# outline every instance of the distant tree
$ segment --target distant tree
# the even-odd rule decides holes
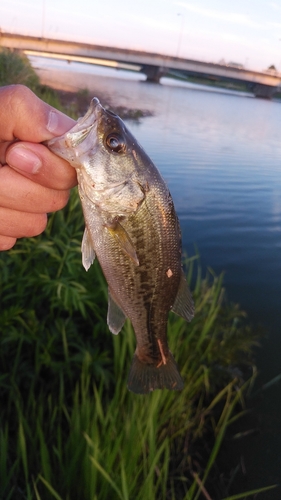
[[[274,66],[273,64],[269,66],[268,69],[268,70],[272,70],[276,71],[276,69],[275,64]]]

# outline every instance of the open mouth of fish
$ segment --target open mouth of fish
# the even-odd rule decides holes
[[[75,126],[70,129],[70,131],[60,136],[47,141],[45,143],[54,153],[65,159],[74,166],[77,158],[81,159],[81,155],[89,149],[87,145],[91,144],[91,149],[94,149],[95,142],[97,141],[97,127],[101,117],[105,113],[114,117],[118,116],[114,113],[105,109],[100,103],[98,98],[94,97],[91,102],[90,106],[86,114],[78,120]]]

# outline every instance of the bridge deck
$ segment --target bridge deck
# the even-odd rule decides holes
[[[78,42],[51,39],[21,35],[6,33],[0,31],[0,46],[15,49],[30,51],[36,51],[36,53],[47,54],[68,56],[74,60],[79,60],[82,62],[92,62],[98,64],[101,60],[106,61],[113,61],[128,65],[130,65],[132,70],[136,66],[144,71],[148,77],[157,81],[163,74],[168,73],[169,69],[178,70],[190,74],[221,78],[228,80],[243,82],[264,87],[271,91],[278,90],[281,84],[281,74],[274,72],[258,72],[243,68],[217,64],[168,56],[164,55],[114,47],[105,47],[97,45]]]

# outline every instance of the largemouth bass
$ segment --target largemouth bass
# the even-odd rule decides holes
[[[108,285],[108,308],[107,321],[110,331],[115,334],[119,333],[127,316],[131,321],[135,332],[137,344],[128,379],[128,388],[135,393],[147,393],[155,389],[182,390],[183,381],[167,343],[167,328],[168,314],[171,310],[190,321],[194,314],[193,301],[182,270],[181,259],[181,234],[178,220],[170,193],[158,170],[119,117],[101,106],[98,99],[94,98],[86,115],[67,133],[46,143],[50,150],[70,163],[77,170],[78,188],[86,224],[81,247],[83,265],[87,271],[97,256]]]

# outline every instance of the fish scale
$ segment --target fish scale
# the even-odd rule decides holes
[[[77,170],[78,184],[85,222],[85,230],[82,243],[82,259],[84,267],[88,270],[96,255],[108,284],[108,307],[107,322],[111,332],[118,335],[127,316],[132,322],[137,344],[128,379],[128,388],[134,392],[144,394],[156,389],[181,390],[183,382],[167,342],[168,311],[172,310],[190,322],[194,313],[193,301],[182,270],[181,259],[181,236],[179,223],[170,193],[158,170],[119,117],[103,108],[95,97],[85,116],[68,132],[62,136],[48,141],[47,146],[56,154],[67,160]]]

